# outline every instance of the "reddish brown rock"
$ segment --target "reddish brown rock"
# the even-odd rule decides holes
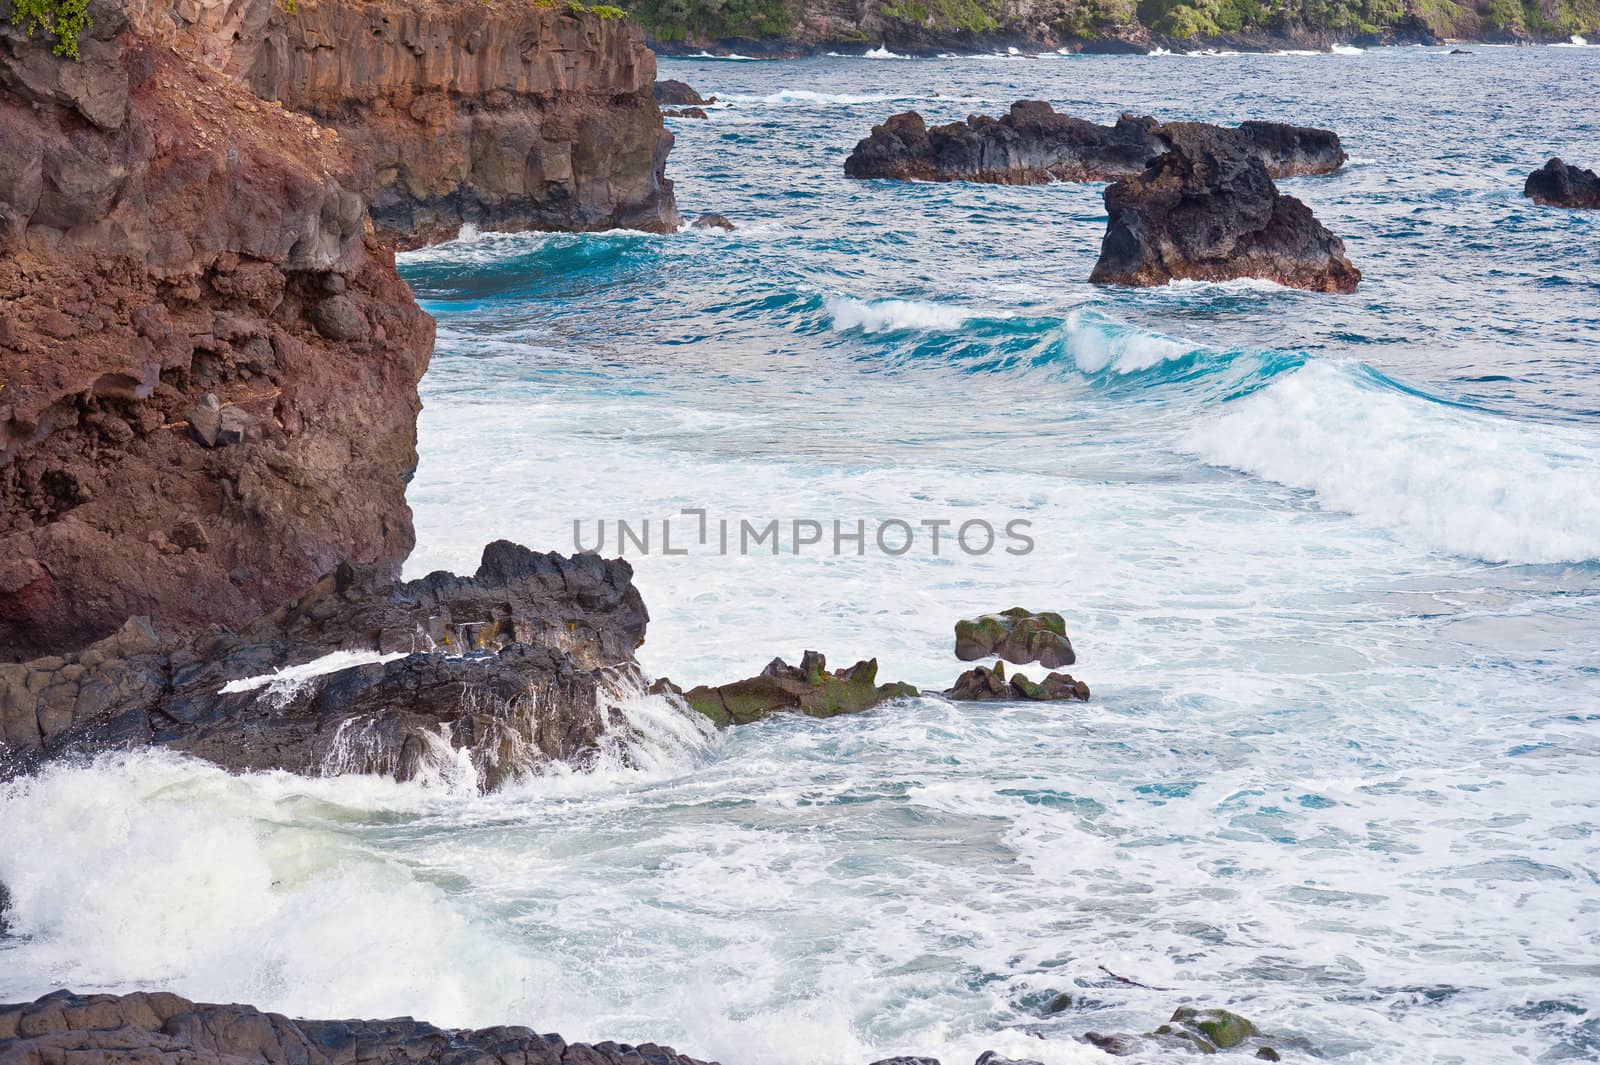
[[[264,104],[238,82],[157,44],[116,3],[98,0],[77,61],[53,57],[47,41],[0,26],[0,173],[0,661],[75,648],[113,632],[131,615],[148,615],[178,632],[215,622],[242,623],[302,592],[342,560],[397,567],[414,541],[403,488],[415,461],[416,384],[432,350],[433,326],[396,275],[390,253],[366,236],[361,165],[340,138],[305,118]],[[337,317],[325,311],[334,292],[342,303]]]

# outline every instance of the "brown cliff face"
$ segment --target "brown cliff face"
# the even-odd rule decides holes
[[[415,462],[416,385],[431,352],[433,327],[394,272],[391,254],[366,235],[361,170],[339,136],[253,96],[243,85],[143,36],[115,2],[97,0],[79,61],[55,59],[46,41],[0,26],[0,447],[0,661],[78,648],[117,629],[129,615],[146,614],[173,631],[190,631],[212,622],[241,623],[299,594],[343,559],[397,567],[414,542],[403,486]]]
[[[152,8],[140,18],[185,51],[241,79],[258,94],[339,130],[345,142],[371,166],[371,215],[383,239],[408,248],[454,236],[465,222],[487,229],[595,230],[622,227],[669,232],[678,222],[671,184],[663,173],[673,137],[664,129],[653,93],[655,59],[633,22],[519,0],[423,0],[417,3],[301,0],[290,13],[280,0],[197,0],[173,10],[157,0],[135,0]]]

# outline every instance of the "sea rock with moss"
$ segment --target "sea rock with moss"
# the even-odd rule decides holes
[[[901,682],[878,684],[876,659],[864,660],[838,671],[829,671],[823,654],[807,650],[798,668],[777,657],[757,676],[717,686],[698,686],[683,692],[667,681],[658,682],[658,689],[678,692],[691,708],[711,719],[718,727],[755,722],[779,713],[797,713],[813,717],[828,717],[865,711],[893,699],[920,695],[917,688]]]
[[[1185,1007],[1176,1010],[1168,1022],[1143,1035],[1086,1033],[1083,1040],[1115,1056],[1146,1056],[1164,1051],[1173,1051],[1211,1055],[1221,1052],[1251,1053],[1258,1060],[1279,1061],[1282,1056],[1280,1048],[1289,1047],[1309,1051],[1310,1047],[1300,1039],[1266,1036],[1249,1019],[1225,1009]]]
[[[1066,632],[1065,621],[1061,614],[1049,611],[1033,612],[1021,607],[1014,607],[1007,610],[957,622],[955,626],[955,654],[961,661],[971,661],[996,656],[1014,664],[1038,663],[1049,669],[1075,664],[1076,656]]]

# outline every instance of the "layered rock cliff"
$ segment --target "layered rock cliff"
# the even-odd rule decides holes
[[[667,228],[677,219],[663,166],[670,143],[653,98],[654,59],[630,23],[574,5],[348,3],[264,0],[91,0],[85,32],[52,40],[48,27],[0,24],[0,650],[0,662],[79,649],[141,614],[175,637],[217,622],[237,627],[298,596],[344,561],[395,571],[414,541],[403,489],[415,464],[416,384],[430,357],[433,327],[394,272],[391,248],[452,236],[465,221],[487,228]]]

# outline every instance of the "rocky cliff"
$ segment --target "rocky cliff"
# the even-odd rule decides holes
[[[1342,42],[1363,45],[1425,43],[1451,38],[1509,42],[1566,39],[1569,35],[1600,33],[1600,3],[1590,0],[1408,0],[1398,4],[1376,0],[1230,0],[1225,4],[1214,0],[640,0],[629,8],[645,27],[657,49],[664,52],[733,51],[756,55],[792,55],[885,47],[902,54],[1018,49],[1143,53],[1156,48],[1183,49],[1222,47],[1238,50],[1325,49]]]
[[[391,247],[452,235],[465,220],[491,228],[666,228],[676,217],[662,169],[669,143],[653,98],[654,59],[630,24],[575,5],[322,3],[91,0],[83,33],[66,32],[64,3],[39,26],[25,17],[0,24],[0,635],[0,662],[80,649],[142,614],[176,637],[218,621],[236,627],[297,596],[346,560],[396,570],[414,542],[404,486],[415,466],[416,385],[431,352],[433,327],[394,272]]]

